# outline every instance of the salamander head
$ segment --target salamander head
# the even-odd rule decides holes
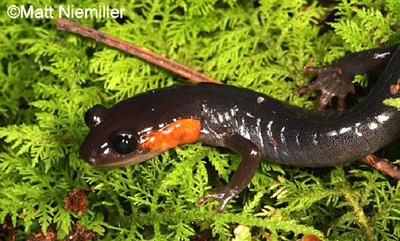
[[[120,114],[111,113],[110,110],[100,105],[96,105],[87,112],[85,116],[85,122],[91,130],[85,139],[79,150],[80,155],[85,161],[94,166],[103,167],[121,167],[139,163],[152,158],[178,145],[195,142],[198,138],[200,133],[200,121],[193,119],[188,119],[172,120],[165,124],[161,124],[156,127],[150,126],[143,126],[139,127],[132,119],[125,116],[122,118]]]

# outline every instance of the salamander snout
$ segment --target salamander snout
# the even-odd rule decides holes
[[[135,164],[146,160],[160,154],[160,152],[154,149],[154,151],[140,147],[139,138],[138,134],[134,129],[125,128],[114,131],[105,131],[103,127],[101,129],[96,126],[91,131],[86,138],[79,149],[80,156],[89,164],[96,167],[120,167]]]
[[[91,148],[89,148],[83,144],[82,144],[79,149],[79,153],[82,159],[83,159],[88,163],[93,166],[96,166],[96,159],[94,155],[93,156],[93,151],[91,151]]]

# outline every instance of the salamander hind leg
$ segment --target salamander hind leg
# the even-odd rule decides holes
[[[322,91],[318,110],[323,110],[334,96],[338,96],[338,110],[344,110],[345,100],[348,93],[354,93],[355,91],[354,86],[352,82],[355,76],[356,75],[365,73],[385,66],[389,61],[399,46],[398,44],[392,46],[367,50],[350,54],[340,59],[336,62],[330,65],[323,67],[305,67],[305,74],[314,73],[318,74],[318,78],[306,86],[302,87],[297,90],[298,94],[302,94],[312,90],[318,90]]]
[[[242,160],[237,170],[232,177],[231,181],[227,185],[220,187],[216,188],[210,192],[204,195],[201,199],[196,202],[197,205],[201,205],[209,199],[216,199],[220,201],[220,205],[218,209],[218,213],[222,213],[224,210],[226,205],[231,199],[242,191],[250,182],[256,171],[261,158],[261,153],[256,145],[249,140],[239,135],[233,135],[224,140],[225,145],[232,150],[239,153],[243,156]]]
[[[354,76],[348,75],[347,74],[343,75],[342,70],[336,63],[331,65],[323,67],[305,67],[305,74],[312,73],[317,73],[319,77],[308,85],[300,88],[296,91],[300,94],[302,94],[312,90],[321,90],[321,95],[319,103],[317,110],[321,111],[321,110],[325,109],[328,103],[334,96],[338,96],[338,110],[343,110],[345,106],[345,99],[348,93],[354,94],[355,91],[353,81]]]

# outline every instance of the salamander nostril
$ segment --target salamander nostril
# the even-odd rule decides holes
[[[94,161],[95,163],[95,159],[92,155],[91,151],[89,151],[89,149],[85,143],[81,145],[79,149],[79,154],[81,158],[90,164],[93,165]]]
[[[87,161],[86,159],[87,163],[88,163],[93,166],[96,166],[96,159],[94,157],[90,157]]]
[[[96,160],[95,156],[93,156],[91,152],[86,149],[82,148],[82,145],[79,151],[79,153],[82,159],[86,162],[93,166],[96,166]]]

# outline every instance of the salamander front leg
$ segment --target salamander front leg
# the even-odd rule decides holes
[[[247,139],[239,135],[235,135],[230,137],[225,140],[225,146],[236,152],[240,153],[243,157],[241,162],[237,170],[232,177],[231,181],[227,185],[220,187],[216,188],[210,192],[204,195],[201,199],[196,202],[197,205],[201,205],[209,199],[216,199],[221,201],[220,205],[218,209],[218,213],[222,213],[224,210],[226,205],[233,197],[241,192],[250,182],[256,171],[261,158],[261,153],[256,145]]]

